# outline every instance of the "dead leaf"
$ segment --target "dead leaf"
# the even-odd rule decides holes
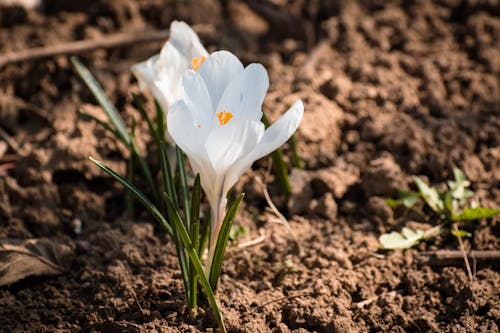
[[[29,276],[38,275],[57,275],[63,272],[69,258],[73,251],[71,247],[67,245],[61,244],[49,239],[41,238],[43,239],[16,240],[10,239],[0,240],[0,286],[11,284]]]

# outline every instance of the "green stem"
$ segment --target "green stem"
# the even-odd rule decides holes
[[[169,214],[171,220],[178,232],[180,237],[198,275],[199,280],[205,291],[206,295],[222,333],[226,333],[227,331],[224,324],[223,317],[213,291],[208,280],[207,276],[204,271],[201,261],[185,227],[180,218],[179,213],[175,209],[170,199],[166,196],[167,207]]]

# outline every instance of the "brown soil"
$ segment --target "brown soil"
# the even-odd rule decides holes
[[[119,32],[151,28],[166,29],[172,19],[182,19],[201,28],[203,41],[211,50],[227,48],[247,62],[262,62],[270,72],[271,86],[264,110],[273,120],[299,97],[303,99],[306,112],[296,138],[305,169],[292,171],[293,195],[289,205],[280,207],[289,220],[293,235],[268,212],[256,175],[264,175],[268,159],[259,160],[236,187],[248,194],[236,221],[250,230],[241,242],[266,235],[261,243],[246,248],[230,247],[227,254],[218,295],[230,332],[499,332],[500,315],[500,276],[498,262],[474,265],[475,283],[469,283],[464,265],[442,267],[417,264],[416,255],[423,250],[458,249],[457,240],[445,235],[418,245],[415,249],[385,253],[377,252],[377,236],[417,220],[425,227],[435,223],[432,213],[420,207],[410,212],[391,210],[382,199],[412,185],[410,175],[421,175],[434,185],[444,185],[455,165],[465,170],[480,203],[488,208],[500,205],[500,8],[496,1],[300,1],[219,1],[101,0],[91,2],[45,0],[43,9],[29,10],[5,5],[0,8],[0,53]],[[126,218],[124,190],[86,160],[89,155],[102,160],[123,173],[122,148],[100,127],[76,111],[81,107],[96,111],[93,99],[71,69],[67,56],[7,66],[0,70],[0,126],[20,147],[6,151],[15,164],[0,164],[0,238],[27,239],[44,237],[72,248],[69,269],[58,276],[30,277],[0,289],[0,332],[214,332],[216,326],[207,306],[195,318],[190,318],[185,311],[180,273],[171,243],[144,212],[133,218]],[[100,50],[81,55],[126,119],[140,118],[130,105],[130,91],[139,91],[128,67],[158,51],[162,43],[149,43],[106,51]],[[463,225],[473,236],[465,241],[469,250],[500,250],[500,231],[497,219]],[[279,199],[280,189],[276,182],[269,183],[269,191]],[[362,309],[356,303],[371,299]],[[73,231],[81,221],[82,233]]]

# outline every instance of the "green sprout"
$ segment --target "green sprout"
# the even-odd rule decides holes
[[[388,234],[384,234],[379,237],[381,248],[387,250],[411,248],[416,245],[421,241],[435,236],[446,230],[447,230],[461,242],[462,238],[471,236],[470,233],[458,229],[457,222],[466,221],[471,221],[486,218],[490,218],[496,215],[500,214],[500,209],[480,207],[476,205],[470,200],[474,193],[469,189],[470,183],[462,171],[458,168],[454,168],[454,179],[447,182],[448,189],[442,193],[435,188],[428,186],[424,181],[414,175],[413,180],[419,192],[407,191],[400,191],[398,199],[390,198],[386,201],[390,207],[395,208],[402,205],[407,208],[411,208],[419,199],[423,199],[435,214],[441,223],[435,227],[427,231],[419,230],[412,230],[405,227],[401,233],[394,231]]]

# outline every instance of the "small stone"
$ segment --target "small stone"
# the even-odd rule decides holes
[[[387,197],[396,195],[399,190],[405,189],[407,185],[400,167],[395,161],[392,155],[388,154],[385,154],[380,157],[371,161],[367,169],[362,176],[362,187],[368,197],[373,196],[380,196]]]
[[[335,166],[317,170],[312,176],[312,184],[313,188],[316,193],[320,193],[331,192],[335,198],[339,199],[343,197],[349,187],[355,183],[359,180],[359,175],[357,174],[357,170],[345,170],[341,168]]]
[[[313,193],[310,182],[310,174],[304,170],[298,169],[292,169],[289,179],[290,179],[291,191],[292,191],[288,205],[288,209],[290,214],[299,214],[305,212],[308,208],[313,197]]]
[[[334,199],[332,193],[326,192],[318,201],[318,203],[314,210],[314,212],[323,217],[331,220],[335,220],[337,216],[338,208],[337,204]]]

